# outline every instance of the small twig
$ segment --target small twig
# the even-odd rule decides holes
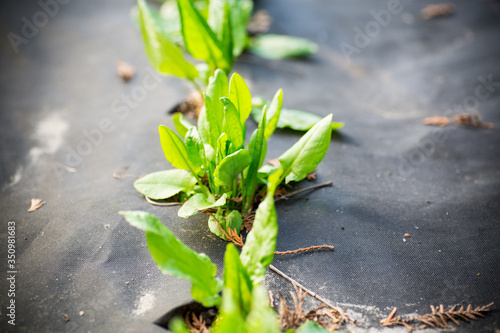
[[[145,196],[146,201],[151,204],[157,206],[174,206],[183,205],[183,203],[179,202],[170,202],[162,203],[156,202],[149,198],[150,197]]]
[[[130,177],[140,179],[142,176],[143,175],[139,176],[131,174],[119,174],[119,171],[122,170],[124,171],[128,169],[130,167],[126,166],[118,166],[113,172],[113,177],[116,179],[125,178]]]
[[[290,192],[275,199],[275,202],[281,200],[285,199],[285,200],[293,196],[301,193],[319,188],[333,185],[332,181],[331,181],[324,183],[315,185],[297,190],[292,192]]]
[[[337,312],[338,312],[344,323],[351,322],[355,323],[355,320],[353,320],[346,315],[340,308],[334,306],[325,299],[312,291],[308,289],[301,284],[290,277],[278,269],[273,265],[272,264],[268,267],[277,274],[281,276],[287,280],[293,284],[291,285],[295,285],[302,289],[315,298],[329,307]]]
[[[277,255],[297,254],[302,252],[306,252],[306,253],[310,251],[317,250],[325,249],[334,251],[334,246],[324,244],[326,245],[312,246],[305,248],[300,248],[296,250],[282,251],[275,251],[274,254]]]

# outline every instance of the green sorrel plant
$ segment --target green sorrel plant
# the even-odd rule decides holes
[[[317,49],[317,45],[305,39],[294,37],[275,35],[261,35],[250,39],[247,32],[246,27],[253,8],[253,0],[201,0],[196,1],[186,0],[166,0],[159,11],[152,7],[148,6],[145,0],[138,0],[138,21],[142,34],[147,55],[152,65],[161,73],[173,75],[189,80],[201,91],[200,86],[206,86],[208,77],[213,74],[216,69],[221,69],[229,73],[236,58],[248,47],[251,52],[270,59],[279,59],[304,56],[315,53]],[[187,52],[194,58],[201,61],[196,65],[185,58],[182,52]]]
[[[145,231],[149,250],[158,267],[163,273],[186,279],[192,283],[191,293],[194,300],[207,307],[216,306],[219,311],[210,331],[214,333],[231,333],[235,332],[248,333],[260,332],[277,333],[281,332],[277,318],[275,313],[269,305],[267,293],[261,283],[265,277],[267,267],[271,264],[275,252],[278,229],[277,218],[274,203],[274,192],[281,179],[283,168],[270,176],[268,180],[267,194],[256,212],[254,226],[247,237],[245,245],[240,254],[235,246],[231,243],[227,245],[224,261],[223,281],[216,277],[216,267],[205,254],[195,252],[185,245],[159,220],[154,216],[148,213],[140,211],[128,211],[120,212],[131,225]],[[174,332],[181,333],[186,333],[190,332],[181,319],[172,322],[170,329]],[[297,331],[301,333],[312,332],[328,332],[309,322]]]
[[[147,5],[146,0],[138,0],[138,20],[144,43],[146,53],[151,64],[158,72],[168,75],[173,75],[191,82],[201,95],[207,85],[209,77],[218,69],[222,69],[226,73],[230,73],[234,61],[247,47],[254,53],[273,59],[302,56],[315,53],[317,48],[316,44],[300,38],[286,36],[268,35],[260,35],[250,40],[246,30],[246,26],[253,7],[253,2],[249,0],[213,0],[209,1],[173,0],[165,1],[162,6],[160,12]],[[298,110],[284,109],[282,111],[285,120],[278,123],[277,128],[287,127],[295,130],[304,131],[308,130],[320,119],[317,115]],[[262,113],[262,100],[258,100],[255,109]],[[197,59],[197,63],[192,62],[185,57],[185,53],[190,54],[192,58]],[[336,123],[334,129],[342,127],[343,123]],[[260,117],[254,115],[254,120],[259,121]]]
[[[200,114],[197,127],[192,125],[180,114],[176,114],[173,119],[177,133],[163,125],[159,126],[161,144],[166,158],[177,169],[155,172],[137,180],[134,184],[135,188],[147,197],[153,199],[166,199],[178,194],[182,200],[187,199],[178,212],[179,217],[187,218],[201,211],[217,209],[216,214],[211,214],[208,222],[211,232],[226,240],[226,233],[230,230],[239,233],[242,223],[242,216],[252,212],[257,194],[264,192],[269,176],[279,170],[278,185],[282,182],[300,181],[313,171],[322,160],[328,149],[332,131],[331,114],[320,120],[296,143],[279,157],[280,166],[263,166],[267,150],[267,141],[275,130],[279,121],[282,103],[282,91],[278,90],[269,106],[264,106],[258,124],[258,128],[253,132],[247,145],[245,145],[246,132],[245,123],[251,112],[252,106],[250,91],[242,78],[235,73],[228,84],[224,71],[218,69],[210,79],[205,95],[205,107]]]

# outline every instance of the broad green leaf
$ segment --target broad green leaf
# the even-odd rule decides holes
[[[144,0],[138,0],[139,12],[139,20],[146,53],[151,64],[156,70],[164,74],[170,74],[193,81],[197,77],[198,72],[192,63],[188,62],[184,57],[181,49],[168,39],[162,31],[157,20],[154,19],[154,15]]]
[[[234,244],[231,243],[226,246],[224,265],[224,290],[231,290],[235,301],[238,304],[244,315],[248,314],[252,305],[252,283],[245,269],[242,265],[239,252]]]
[[[239,56],[243,51],[246,47],[248,42],[248,38],[246,29],[247,23],[252,12],[253,8],[253,0],[228,0],[229,5],[231,10],[231,16],[230,21],[231,27],[231,31],[233,43],[233,57],[235,58]]]
[[[197,167],[201,168],[204,164],[205,156],[204,145],[201,139],[196,127],[192,125],[186,134],[185,139],[186,150],[189,158],[192,163]]]
[[[215,185],[220,186],[231,186],[241,172],[250,165],[251,161],[251,157],[247,149],[241,149],[236,152],[225,157],[216,168],[214,172],[214,179]]]
[[[120,212],[131,225],[145,231],[149,250],[152,256],[162,273],[189,280],[192,284],[191,292],[194,299],[207,307],[220,304],[220,298],[219,293],[222,288],[222,284],[220,280],[215,277],[216,271],[216,267],[204,253],[198,254],[185,245],[166,227],[153,215],[145,212],[137,211],[123,211]]]
[[[217,141],[221,133],[222,129],[222,121],[220,124],[218,121],[213,110],[213,106],[212,101],[205,93],[204,96],[205,104],[200,113],[198,120],[198,129],[203,142],[210,144],[213,148],[217,148]]]
[[[228,240],[224,233],[221,231],[221,227],[227,232],[228,228],[233,229],[239,234],[241,229],[242,222],[242,218],[240,213],[236,210],[231,211],[227,216],[224,216],[223,212],[220,208],[216,213],[210,216],[208,221],[208,225],[211,232],[221,238],[227,241]]]
[[[212,104],[212,109],[207,111],[213,112],[215,120],[217,120],[217,124],[222,125],[224,117],[224,105],[220,98],[229,96],[229,86],[226,74],[219,68],[210,79],[206,90],[206,94],[209,98]],[[219,134],[223,132],[219,132]]]
[[[317,325],[314,321],[308,321],[301,326],[300,326],[296,333],[326,333],[330,332],[330,331]]]
[[[250,44],[249,51],[254,54],[267,59],[276,60],[290,58],[304,57],[316,53],[318,48],[318,45],[306,39],[282,35],[262,34],[252,39]]]
[[[203,193],[197,193],[182,205],[178,212],[179,217],[187,218],[194,215],[198,213],[198,211],[219,207],[225,205],[227,196],[225,192],[216,202],[213,197],[207,198]]]
[[[289,128],[298,131],[306,131],[313,127],[314,125],[322,119],[322,117],[312,113],[300,110],[282,108],[278,123],[276,128]],[[260,118],[262,111],[262,107],[254,106],[251,111],[254,121],[258,122]],[[332,131],[343,127],[345,125],[341,122],[331,122]]]
[[[246,47],[248,38],[247,36],[246,25],[253,8],[253,2],[250,0],[211,0],[209,7],[209,15],[208,22],[210,26],[215,33],[219,40],[223,40],[224,21],[228,21],[230,24],[231,36],[233,46],[230,55],[230,59],[233,59],[241,54]],[[230,19],[228,20],[224,18],[224,6],[229,6],[230,12]]]
[[[293,146],[280,156],[279,160],[284,169],[283,176],[286,183],[293,181],[299,181],[303,179],[311,172],[315,170],[317,166],[323,159],[328,149],[331,138],[331,133],[332,129],[331,124],[332,115],[330,114],[324,118],[300,138]]]
[[[226,133],[222,133],[219,138],[218,137],[216,148],[217,146],[216,164],[219,165],[222,160],[228,155],[228,150],[230,143],[228,139],[228,135]]]
[[[276,313],[269,305],[269,297],[267,292],[261,284],[253,288],[252,293],[252,305],[251,310],[246,319],[246,332],[273,333],[280,333],[281,331],[279,323],[276,319]]]
[[[173,115],[173,119],[174,125],[177,131],[182,138],[185,138],[187,132],[189,128],[193,127],[193,125],[181,114],[183,113],[176,113]]]
[[[240,116],[238,111],[234,105],[228,98],[224,97],[220,99],[224,105],[224,116],[223,131],[228,134],[228,138],[231,142],[233,146],[233,151],[240,149],[244,145],[245,137],[244,130],[240,120]]]
[[[182,139],[174,132],[164,125],[160,125],[159,129],[161,144],[165,156],[170,163],[176,168],[186,170],[190,170],[195,176],[199,172],[201,168],[190,161],[186,146]]]
[[[181,27],[186,49],[194,58],[206,61],[210,67],[214,70],[218,68],[228,71],[230,70],[230,63],[226,57],[221,44],[203,17],[193,5],[190,0],[178,0],[178,4],[181,21]]]
[[[279,89],[274,96],[267,113],[267,122],[264,136],[267,141],[274,132],[277,126],[280,117],[282,105],[283,95],[282,89]]]
[[[250,210],[253,202],[257,184],[257,177],[258,171],[264,161],[267,151],[267,141],[264,136],[264,131],[266,127],[267,114],[266,109],[266,105],[264,107],[258,127],[252,135],[248,146],[248,150],[251,157],[251,162],[249,166],[245,181],[246,186],[244,196],[244,204],[243,211],[246,212]]]
[[[255,219],[252,230],[248,235],[245,244],[241,253],[241,260],[249,275],[254,285],[259,283],[265,278],[266,269],[272,262],[276,245],[277,235],[278,231],[277,216],[274,203],[274,193],[281,179],[281,175],[282,169],[280,169],[273,174],[269,176],[269,182],[265,199],[261,202],[256,212]]]
[[[229,98],[239,112],[240,116],[241,125],[244,127],[246,121],[250,114],[252,110],[252,101],[250,91],[248,87],[240,75],[236,73],[234,73],[231,78],[229,86]]]
[[[212,329],[212,332],[217,333],[242,332],[247,332],[245,329],[245,319],[250,309],[252,298],[252,284],[246,272],[241,263],[238,251],[232,243],[227,245],[226,250],[224,264],[224,287],[222,299],[222,303],[219,316],[219,320]]]
[[[175,0],[168,0],[163,2],[157,14],[158,23],[164,32],[165,35],[170,37],[168,38],[176,43],[176,44],[181,45],[183,44],[183,40],[181,30],[181,25],[179,13],[177,4]],[[152,12],[156,12],[155,8],[150,8]]]
[[[173,169],[171,170],[160,171],[151,173],[135,181],[134,186],[136,190],[148,197],[156,200],[169,198],[182,191],[193,190],[196,180],[191,173],[184,170]]]
[[[222,46],[224,52],[227,60],[229,63],[230,69],[232,65],[233,61],[233,39],[231,25],[231,10],[229,4],[226,3],[223,8],[224,17],[222,35],[220,39]]]

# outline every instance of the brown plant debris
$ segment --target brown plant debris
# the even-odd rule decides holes
[[[262,34],[268,32],[272,23],[272,18],[266,10],[260,9],[255,12],[251,18],[247,26],[247,32],[251,35]]]
[[[334,246],[324,244],[326,245],[312,246],[305,248],[300,248],[296,250],[284,251],[275,251],[274,254],[277,255],[297,254],[299,253],[312,251],[317,250],[322,250],[324,249],[333,251],[334,250]]]
[[[316,180],[317,176],[315,172],[314,171],[310,173],[306,176],[307,180]]]
[[[438,17],[449,16],[455,13],[455,7],[452,3],[448,2],[449,3],[444,3],[432,4],[428,5],[422,9],[420,13],[422,18],[422,19],[427,20]]]
[[[493,301],[487,305],[474,308],[470,304],[466,307],[462,306],[457,309],[457,305],[445,310],[442,304],[436,307],[430,305],[431,313],[416,317],[406,318],[399,316],[394,317],[398,309],[394,307],[389,316],[380,322],[384,326],[397,326],[395,325],[405,326],[410,332],[418,329],[431,328],[450,328],[448,324],[450,321],[460,327],[460,320],[468,322],[471,320],[476,320],[480,317],[485,317],[484,313],[490,311],[490,307],[495,303]]]
[[[238,233],[236,229],[234,229],[228,228],[228,231],[226,232],[212,212],[204,211],[205,212],[213,218],[216,222],[219,228],[226,238],[233,243],[238,246],[243,247],[244,243],[241,235],[238,235]]]
[[[28,212],[32,212],[40,208],[44,205],[46,204],[42,199],[32,198],[31,201],[31,205],[29,209],[28,208]]]
[[[287,275],[272,264],[268,267],[277,274],[289,281],[294,287],[297,287],[303,290],[310,295],[316,299],[321,302],[326,306],[333,310],[333,312],[337,314],[340,319],[339,324],[347,323],[352,323],[357,325],[356,321],[352,319],[344,312],[339,308],[334,306],[328,301],[319,295],[309,289],[308,289],[292,278]]]
[[[428,117],[423,120],[423,124],[426,125],[440,126],[443,127],[449,124],[453,124],[457,125],[478,128],[494,129],[494,123],[483,122],[479,120],[479,116],[476,114],[471,115],[469,114],[458,114],[453,117],[454,118],[436,116]]]
[[[192,333],[209,333],[210,331],[208,327],[207,328],[206,323],[202,315],[198,315],[200,316],[198,318],[194,313],[188,312],[185,317],[185,322],[188,327]]]
[[[131,80],[135,75],[136,71],[134,67],[128,63],[124,61],[119,60],[117,63],[117,73],[120,78],[125,82],[127,82]]]
[[[116,179],[118,179],[130,177],[139,179],[139,178],[143,177],[143,175],[139,176],[131,174],[121,174],[122,171],[124,171],[128,170],[129,167],[127,166],[118,166],[113,172],[113,177]]]
[[[319,188],[328,186],[332,186],[334,184],[330,181],[328,182],[327,182],[312,186],[304,188],[291,192],[287,192],[286,194],[278,193],[278,197],[275,200],[275,202],[281,200],[285,200],[293,196],[301,193]]]
[[[405,238],[409,238],[412,236],[408,233],[405,233],[404,236]]]
[[[172,109],[169,113],[174,113],[179,112],[186,116],[190,116],[193,117],[198,118],[202,108],[204,105],[204,101],[203,97],[200,92],[195,90],[191,92],[185,100]]]
[[[68,314],[63,314],[64,318],[64,320],[63,318],[64,322],[69,322],[70,320],[70,318]]]
[[[424,125],[428,125],[439,126],[443,127],[451,123],[451,119],[447,117],[435,116],[431,116],[433,117],[428,117],[423,120]]]
[[[244,216],[242,220],[242,225],[241,230],[245,230],[247,233],[250,232],[253,226],[253,223],[255,219],[255,213],[252,212]]]
[[[307,294],[308,293],[294,283],[293,285],[296,293],[290,292],[293,302],[293,309],[287,305],[285,300],[281,294],[279,298],[279,308],[278,312],[279,316],[279,320],[282,331],[285,331],[289,329],[297,329],[308,321],[314,321],[320,326],[331,332],[340,329],[340,324],[344,323],[341,313],[334,309],[330,308],[326,305],[320,306],[306,313],[305,313],[303,308],[304,304],[304,300]]]

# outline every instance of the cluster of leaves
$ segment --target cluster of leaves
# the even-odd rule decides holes
[[[153,66],[161,73],[174,75],[192,82],[199,88],[199,84],[206,85],[208,77],[219,68],[229,73],[235,59],[248,47],[250,51],[260,56],[272,59],[279,59],[304,56],[315,53],[317,49],[316,44],[301,38],[276,35],[261,35],[250,40],[246,29],[253,7],[253,0],[168,0],[164,2],[159,10],[147,5],[146,0],[138,0],[138,20],[142,34],[147,55]],[[184,51],[202,62],[195,65],[184,57]]]
[[[192,125],[180,114],[176,114],[173,119],[177,133],[163,125],[159,126],[161,144],[166,158],[177,169],[155,172],[137,180],[134,185],[139,192],[152,199],[166,199],[178,194],[186,201],[178,212],[179,217],[187,218],[201,211],[218,210],[209,219],[209,227],[212,232],[225,240],[225,233],[230,229],[239,233],[242,223],[242,216],[253,211],[256,195],[264,193],[269,175],[280,169],[279,183],[302,180],[317,167],[324,157],[328,149],[332,130],[331,114],[320,120],[296,143],[279,157],[280,164],[276,166],[263,165],[267,150],[267,142],[277,127],[280,117],[282,102],[282,91],[278,90],[268,108],[264,106],[259,119],[257,129],[252,133],[249,143],[245,146],[246,131],[245,122],[252,111],[252,105],[250,91],[241,77],[236,72],[231,78],[229,84],[223,71],[218,69],[210,79],[204,99],[205,105],[200,114],[197,127]]]
[[[126,211],[120,212],[131,225],[145,231],[149,251],[161,271],[165,274],[170,274],[176,277],[186,279],[192,283],[191,293],[194,300],[208,307],[217,306],[219,310],[218,315],[211,329],[214,333],[237,332],[263,332],[276,333],[281,332],[275,313],[269,305],[267,293],[261,283],[265,277],[266,269],[272,262],[276,245],[278,228],[274,200],[274,192],[281,179],[283,170],[279,170],[269,177],[266,196],[256,212],[254,227],[247,237],[245,245],[240,255],[235,245],[231,243],[227,245],[224,262],[223,280],[216,277],[216,267],[211,261],[209,257],[202,253],[197,253],[185,245],[158,219],[154,215],[140,211]],[[184,323],[179,320],[173,322],[171,328],[173,332],[189,332]],[[314,332],[306,327],[301,333]],[[307,325],[315,330],[320,328],[313,325]]]

